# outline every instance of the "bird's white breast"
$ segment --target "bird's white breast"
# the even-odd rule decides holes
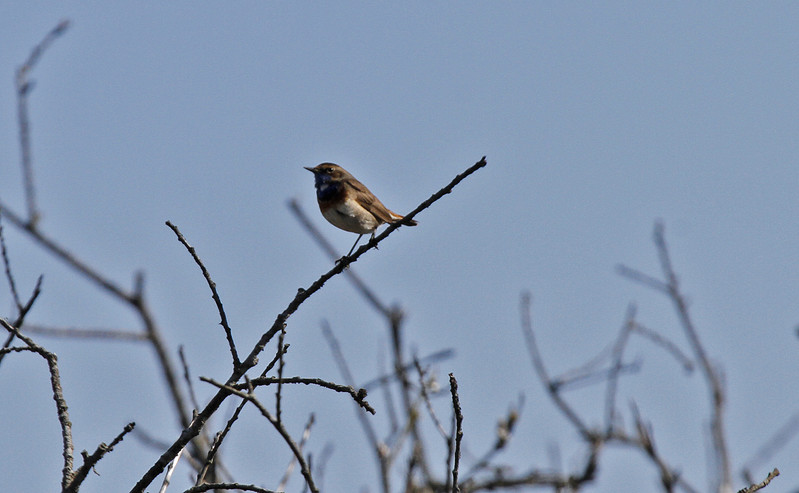
[[[369,211],[364,208],[356,201],[352,199],[348,199],[338,204],[323,211],[324,217],[332,224],[344,230],[360,234],[373,233],[380,223]]]

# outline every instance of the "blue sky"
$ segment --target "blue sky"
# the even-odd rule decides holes
[[[332,265],[285,207],[295,197],[343,254],[355,239],[325,222],[316,208],[312,176],[301,168],[329,160],[346,167],[397,213],[407,212],[485,154],[489,164],[418,218],[419,227],[401,229],[352,267],[387,301],[401,304],[408,316],[406,340],[422,354],[452,347],[457,355],[435,369],[458,376],[468,448],[477,456],[491,442],[496,421],[523,392],[526,402],[518,435],[503,460],[520,468],[549,466],[548,451],[557,444],[565,468],[582,460],[574,432],[546,399],[532,372],[519,327],[519,295],[528,289],[534,297],[534,322],[545,359],[555,374],[584,362],[613,339],[631,302],[638,305],[638,319],[688,348],[667,300],[615,274],[617,263],[659,274],[651,235],[655,219],[663,220],[676,269],[707,350],[726,377],[731,458],[737,470],[799,407],[795,374],[799,240],[799,123],[799,5],[788,3],[667,4],[506,2],[406,3],[400,6],[317,2],[166,3],[34,2],[0,5],[0,174],[3,202],[22,211],[13,74],[35,44],[63,17],[73,24],[37,65],[30,103],[35,171],[44,231],[122,285],[130,285],[137,269],[146,272],[148,300],[173,350],[183,344],[194,374],[223,378],[229,370],[228,352],[202,275],[163,222],[174,221],[197,249],[217,284],[241,348],[250,348],[299,288],[309,284]],[[148,433],[171,442],[178,432],[150,350],[144,346],[38,338],[58,355],[79,451],[112,439],[130,419]],[[641,372],[622,381],[619,403],[634,401],[651,423],[664,456],[702,491],[707,485],[704,445],[708,403],[698,374],[687,375],[662,351],[639,341],[629,351],[644,362]],[[0,368],[0,409],[0,443],[15,443],[14,462],[0,460],[3,479],[12,490],[53,491],[60,477],[60,440],[44,364],[30,355],[11,355]],[[289,374],[341,380],[319,329],[322,318],[330,322],[361,383],[375,377],[388,337],[381,320],[341,276],[308,301],[288,323]],[[133,314],[60,265],[6,224],[6,236],[18,282],[24,293],[44,273],[44,292],[29,321],[56,326],[140,328]],[[318,417],[310,447],[318,453],[329,440],[337,445],[324,479],[332,492],[351,484],[377,490],[372,459],[347,399],[300,388],[286,397],[296,433],[314,409]],[[237,479],[274,488],[289,456],[267,424],[252,415],[224,451]],[[123,491],[154,461],[158,453],[130,437],[103,461],[81,491]],[[641,491],[657,487],[656,471],[635,455],[612,449],[591,491]],[[784,472],[768,491],[795,489],[799,445],[795,439],[754,473],[759,477],[775,466]],[[598,390],[570,393],[574,406],[599,423]],[[176,474],[176,492],[189,473],[185,467]],[[8,314],[13,306],[7,288],[2,289]],[[213,391],[198,383],[201,400]],[[629,477],[629,461],[641,466]]]

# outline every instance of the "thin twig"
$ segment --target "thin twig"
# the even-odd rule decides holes
[[[372,407],[365,399],[367,392],[363,389],[356,389],[348,385],[342,385],[316,378],[298,377],[287,377],[283,378],[273,377],[259,377],[247,381],[254,387],[283,384],[292,384],[315,385],[342,393],[347,393],[362,407],[371,414],[375,415],[375,411]],[[225,388],[229,387],[238,390],[243,390],[248,388],[248,383],[230,384],[223,384],[207,377],[200,377],[200,380],[213,385],[219,388]]]
[[[731,472],[724,428],[725,394],[721,378],[717,369],[713,367],[701,341],[698,333],[689,314],[687,304],[679,288],[677,277],[673,269],[664,234],[664,228],[662,222],[657,222],[653,236],[668,290],[669,296],[673,303],[681,322],[683,328],[701,368],[710,392],[711,400],[713,404],[711,418],[711,435],[713,446],[713,456],[716,462],[718,487],[719,491],[726,491],[731,489]]]
[[[616,422],[616,396],[619,377],[623,367],[622,361],[625,349],[635,324],[636,306],[631,304],[628,308],[625,320],[612,352],[611,368],[606,389],[605,404],[605,428],[609,434],[614,427]]]
[[[290,435],[286,429],[256,397],[251,391],[244,391],[238,390],[228,385],[220,384],[209,379],[204,380],[227,391],[251,402],[261,413],[275,428],[289,447],[294,455],[300,466],[302,474],[305,479],[308,486],[313,493],[319,493],[316,487],[309,468],[302,454],[300,448]]]
[[[4,231],[2,225],[2,211],[0,211],[0,251],[2,252],[2,256],[5,269],[6,277],[8,281],[11,293],[18,311],[21,311],[22,305],[17,289],[14,277],[11,270],[9,257],[5,241]]]
[[[445,361],[454,357],[456,352],[452,349],[444,349],[418,359],[419,364],[422,364],[426,365],[438,362]],[[370,380],[362,385],[360,386],[369,391],[378,386],[384,386],[392,380],[397,378],[396,372],[391,372]],[[403,371],[408,371],[415,365],[413,362],[403,366]]]
[[[523,293],[521,299],[521,324],[533,366],[538,377],[551,399],[558,408],[575,427],[580,433],[585,438],[589,441],[593,440],[592,434],[588,428],[580,418],[562,398],[557,387],[550,378],[544,364],[536,342],[532,324],[531,313],[531,297],[529,293]]]
[[[772,434],[754,454],[752,458],[748,459],[742,469],[745,473],[757,466],[769,460],[792,439],[799,433],[799,412],[795,412],[792,416]]]
[[[43,280],[43,276],[40,275],[37,281],[33,291],[29,299],[20,309],[16,320],[11,324],[15,327],[21,327],[26,316],[32,308],[33,304],[41,293],[41,289]],[[15,333],[10,333],[2,348],[10,347],[15,337]],[[0,354],[0,363],[5,355]]]
[[[216,284],[212,279],[209,272],[206,268],[196,252],[195,248],[190,245],[182,233],[179,231],[178,227],[169,221],[166,221],[166,225],[175,233],[179,241],[188,251],[200,269],[210,289],[220,317],[220,324],[223,328],[229,347],[233,361],[234,368],[240,365],[240,361],[232,334],[232,331],[228,323],[225,311],[223,305],[216,288]]]
[[[168,486],[169,486],[171,479],[173,473],[176,468],[179,461],[185,449],[184,447],[176,456],[170,463],[169,467],[168,467],[160,489],[158,493],[165,493]]]
[[[374,452],[380,475],[382,488],[384,493],[390,493],[390,477],[389,473],[391,461],[391,457],[388,448],[378,437],[373,424],[362,412],[357,412],[356,416]],[[342,351],[340,345],[327,321],[323,320],[321,329],[330,349],[339,371],[347,384],[351,386],[354,385],[354,380]]]
[[[765,488],[771,481],[773,479],[779,475],[780,473],[778,469],[774,468],[767,476],[763,481],[757,484],[754,484],[746,488],[739,490],[738,493],[752,493],[761,489]]]
[[[665,491],[670,492],[674,491],[675,486],[678,482],[680,475],[672,470],[662,459],[657,452],[650,427],[641,417],[636,405],[632,404],[631,406],[634,421],[637,433],[637,444],[644,453],[646,453],[652,461],[658,468],[660,475],[661,483]]]
[[[277,388],[275,393],[275,397],[276,419],[281,422],[282,418],[282,396],[283,374],[285,363],[282,349],[284,342],[286,333],[285,328],[281,332],[278,341],[278,355],[279,353],[278,367]]]
[[[208,472],[214,463],[216,455],[223,441],[226,437],[232,426],[238,418],[243,408],[249,400],[242,399],[231,417],[227,422],[225,428],[215,436],[202,467],[199,473],[195,484],[199,485],[203,483]]]
[[[268,490],[255,485],[236,483],[204,483],[206,484],[197,485],[186,490],[182,493],[200,493],[215,490],[226,490],[249,491],[259,493],[279,493],[273,490]]]
[[[284,491],[296,464],[296,459],[292,458],[286,470],[277,487],[277,491]],[[315,420],[314,414],[312,412],[304,429],[299,445],[299,449],[302,450],[310,436],[310,432]]]
[[[58,244],[52,239],[24,220],[12,210],[4,204],[0,203],[0,208],[3,212],[5,217],[16,227],[25,232],[32,238],[55,256],[102,288],[129,303],[134,303],[134,296],[120,287],[115,283],[105,278],[95,270],[79,259],[73,254]]]
[[[378,371],[385,377],[370,381],[379,383],[379,387],[382,396],[385,402],[384,406],[388,420],[388,427],[387,436],[394,436],[400,428],[399,422],[399,418],[392,389],[389,383],[395,376],[393,372],[389,374],[386,369],[387,364],[384,344],[382,342],[377,349],[377,365]],[[366,383],[362,388],[371,391]]]
[[[634,325],[633,330],[638,334],[650,340],[656,345],[661,347],[678,361],[683,368],[683,370],[690,373],[694,370],[694,364],[679,348],[676,344],[658,333],[654,330],[642,325],[638,321]]]
[[[77,493],[81,485],[89,473],[95,466],[105,455],[113,450],[116,445],[120,443],[127,434],[133,430],[135,426],[135,422],[129,422],[123,429],[108,445],[101,443],[97,448],[94,453],[90,455],[84,451],[83,454],[84,463],[76,471],[68,486],[64,489],[63,493]]]
[[[568,377],[563,375],[554,377],[551,377],[551,383],[554,389],[560,392],[572,391],[592,386],[601,382],[607,382],[615,372],[619,375],[625,375],[639,372],[642,368],[643,362],[640,358],[636,358],[635,360],[629,363],[623,363],[618,369],[610,368],[605,368],[581,374],[572,369],[568,371]]]
[[[463,435],[462,427],[463,417],[460,405],[458,393],[458,385],[453,373],[450,373],[449,376],[455,422],[455,433],[452,439],[455,443],[454,454],[454,461],[452,471],[452,492],[456,493],[460,491],[458,480],[461,450],[461,442]]]
[[[426,405],[427,411],[440,435],[446,440],[450,437],[444,429],[435,412],[429,395],[427,391],[427,385],[425,381],[426,372],[422,367],[418,359],[414,356],[413,363],[419,376],[420,394]]]
[[[26,333],[36,334],[48,337],[78,339],[95,339],[99,341],[119,341],[142,342],[150,341],[146,334],[125,329],[89,329],[74,327],[49,327],[41,325],[24,324],[21,329]]]
[[[524,401],[523,396],[520,396],[518,404],[508,410],[508,414],[503,418],[499,420],[497,427],[497,439],[494,444],[468,471],[464,476],[466,478],[460,482],[463,484],[467,483],[480,471],[491,467],[491,462],[496,455],[508,444],[513,434],[514,429],[520,418]]]
[[[61,35],[69,28],[69,20],[62,20],[36,45],[23,65],[17,69],[15,81],[17,96],[19,137],[21,150],[21,164],[23,172],[28,218],[27,223],[34,228],[40,217],[36,202],[31,149],[27,99],[34,85],[29,79],[29,75],[47,48]]]
[[[391,348],[393,352],[393,364],[400,386],[400,395],[404,413],[407,421],[405,428],[405,433],[401,434],[393,448],[397,451],[401,449],[403,440],[407,435],[411,440],[411,451],[406,470],[406,490],[408,490],[414,482],[414,474],[417,469],[421,471],[424,481],[429,483],[431,479],[428,462],[426,458],[424,436],[419,428],[420,420],[418,420],[420,400],[416,398],[409,372],[405,370],[406,366],[404,353],[405,349],[403,341],[404,332],[402,322],[405,314],[397,307],[392,310],[389,321],[391,340]]]
[[[199,408],[199,403],[197,399],[192,380],[190,374],[189,366],[186,358],[183,345],[179,345],[178,350],[179,357],[183,371],[183,377],[189,392],[190,399],[193,405],[195,410]]]
[[[653,277],[621,264],[616,267],[617,274],[639,283],[654,290],[659,291],[665,294],[669,294],[668,286],[667,284]]]

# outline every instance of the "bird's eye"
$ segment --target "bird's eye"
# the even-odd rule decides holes
[[[325,173],[330,174],[334,173],[333,172],[333,168],[326,168],[325,171]]]

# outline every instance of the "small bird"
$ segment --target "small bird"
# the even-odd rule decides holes
[[[405,217],[391,211],[365,186],[343,168],[333,163],[321,163],[315,167],[306,169],[314,173],[318,204],[323,216],[333,225],[343,230],[360,234],[347,256],[351,254],[364,234],[371,233],[371,239],[374,239],[376,229],[382,224],[399,222]],[[415,226],[418,222],[411,220],[405,223],[410,226]]]

